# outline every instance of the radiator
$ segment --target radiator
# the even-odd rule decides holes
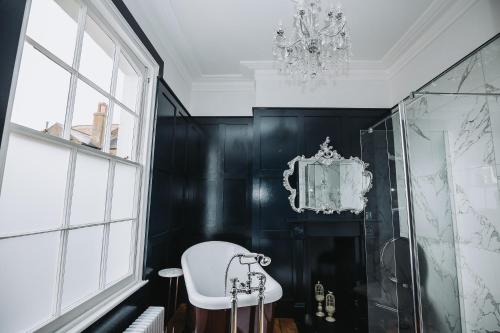
[[[125,333],[164,333],[164,308],[151,306],[146,309],[145,312],[140,315],[124,332]]]

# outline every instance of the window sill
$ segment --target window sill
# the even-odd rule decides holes
[[[50,324],[41,328],[38,332],[81,332],[106,314],[131,295],[148,283],[148,280],[144,280],[140,281],[135,281],[122,288],[103,301],[92,308],[56,330],[55,331],[50,328]]]
[[[66,327],[70,326],[69,327],[69,331],[67,328],[62,328],[59,332],[80,332],[82,331],[110,311],[123,301],[134,293],[148,283],[148,280],[144,280],[142,281],[136,282],[121,292],[118,292],[117,295],[108,299],[99,306],[95,308],[95,310],[90,311],[82,316],[83,317],[78,318],[73,322],[69,323]]]

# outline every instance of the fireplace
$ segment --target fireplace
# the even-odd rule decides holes
[[[366,279],[363,238],[363,222],[359,219],[336,221],[319,220],[315,221],[291,221],[291,231],[293,239],[293,255],[295,263],[295,276],[294,283],[296,313],[300,322],[307,327],[315,326],[318,332],[330,332],[337,331],[362,332],[366,331],[367,319],[366,297],[363,292]],[[336,310],[334,316],[337,320],[334,324],[326,323],[323,318],[317,318],[315,315],[317,304],[314,298],[314,286],[320,280],[325,289],[325,293],[332,290],[336,299]]]

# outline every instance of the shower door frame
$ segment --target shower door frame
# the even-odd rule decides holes
[[[408,148],[408,140],[406,126],[406,109],[407,99],[402,101],[398,105],[398,109],[400,126],[401,142],[402,155],[406,189],[405,193],[406,215],[408,225],[408,229],[410,250],[410,261],[412,281],[413,309],[415,331],[419,333],[423,333],[422,305],[421,301],[420,284],[420,276],[416,235],[415,224],[413,216],[413,210],[411,197],[412,192],[409,162],[410,158]],[[413,103],[416,99],[412,99],[409,103]],[[391,115],[392,117],[396,112]]]

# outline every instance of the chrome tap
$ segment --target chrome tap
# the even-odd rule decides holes
[[[258,264],[264,267],[270,265],[272,259],[262,254],[256,253],[240,253],[232,256],[232,258],[230,259],[226,268],[224,281],[225,290],[224,294],[227,295],[227,281],[229,269],[233,260],[238,258],[240,265],[248,265],[248,272],[251,273],[251,264]],[[247,285],[248,289],[251,285],[251,276],[248,274]]]
[[[248,269],[246,282],[240,282],[238,278],[233,278],[230,280],[231,284],[230,294],[231,306],[231,326],[230,333],[237,333],[237,294],[246,294],[250,295],[254,292],[258,292],[258,333],[264,333],[264,296],[265,291],[266,275],[260,272],[251,271],[251,264],[258,264],[262,266],[267,266],[271,263],[271,259],[263,254],[253,253],[246,253],[244,254],[235,254],[230,260],[226,268],[225,277],[225,295],[227,291],[227,277],[230,266],[232,262],[235,258],[238,258],[241,265],[248,265]],[[257,287],[252,287],[252,278],[256,276],[259,282]],[[248,261],[245,259],[251,259]]]

